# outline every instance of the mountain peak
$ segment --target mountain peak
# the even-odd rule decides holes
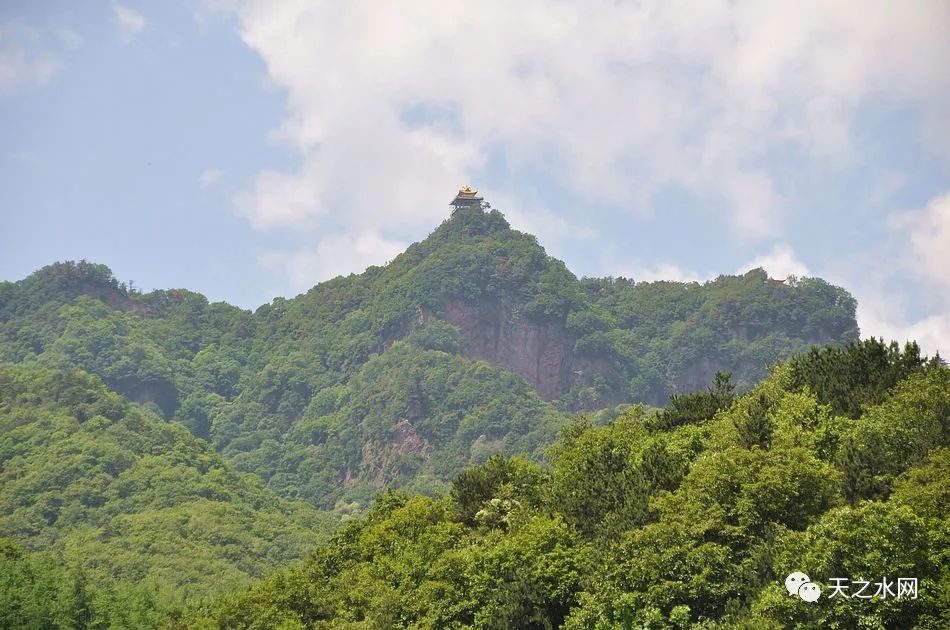
[[[486,207],[476,206],[454,208],[451,215],[432,235],[439,234],[449,238],[462,239],[476,237],[489,237],[500,232],[511,230],[511,226],[500,211]]]
[[[108,266],[82,260],[77,262],[73,261],[57,262],[41,268],[15,284],[17,288],[17,298],[10,294],[8,299],[0,299],[0,312],[16,307],[8,316],[27,312],[49,301],[67,301],[83,295],[98,299],[115,309],[126,310],[131,302],[130,295],[133,290],[125,284],[117,280]]]

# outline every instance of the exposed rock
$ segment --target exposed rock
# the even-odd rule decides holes
[[[559,323],[540,324],[518,321],[500,304],[469,305],[459,300],[451,300],[444,303],[442,310],[443,317],[462,331],[465,340],[462,349],[464,355],[498,364],[523,376],[535,387],[542,398],[549,400],[557,397],[568,391],[571,381],[572,354],[575,341]]]
[[[396,451],[403,454],[412,453],[421,453],[427,450],[428,443],[419,435],[410,421],[404,418],[395,425],[394,442],[394,447]]]
[[[345,488],[351,488],[357,485],[360,480],[357,476],[353,474],[349,466],[348,465],[345,469],[343,478],[342,483]]]

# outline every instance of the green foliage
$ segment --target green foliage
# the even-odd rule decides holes
[[[486,502],[493,498],[505,495],[515,496],[519,506],[536,507],[540,504],[540,488],[543,477],[540,469],[528,462],[516,458],[508,459],[496,454],[491,457],[483,464],[462,471],[453,482],[450,495],[456,506],[459,520],[469,525],[473,524]]]
[[[794,628],[830,627],[943,628],[950,619],[950,612],[940,600],[941,590],[946,588],[947,568],[945,550],[948,532],[946,525],[932,525],[907,507],[888,502],[868,502],[854,508],[848,507],[830,511],[805,532],[790,533],[778,542],[774,562],[774,575],[785,575],[799,569],[825,588],[835,578],[847,578],[849,585],[861,579],[873,583],[886,577],[895,583],[898,577],[917,577],[920,595],[917,599],[891,597],[869,601],[854,597],[820,601],[819,606],[809,606],[790,598],[778,582],[763,590],[752,607],[753,614],[780,620]]]
[[[686,424],[695,424],[704,422],[711,419],[718,411],[728,408],[735,399],[735,387],[731,381],[731,373],[717,372],[712,385],[705,391],[695,392],[670,396],[669,406],[657,414],[654,424],[657,428],[670,429]]]
[[[155,603],[150,593],[138,586],[107,580],[92,584],[86,571],[75,565],[65,566],[50,553],[29,553],[8,539],[0,537],[0,627],[13,629],[74,628],[139,628],[156,627],[162,623],[163,616],[155,610]]]
[[[740,276],[722,276],[707,283],[641,282],[622,278],[586,279],[581,282],[592,304],[612,325],[609,330],[590,328],[607,337],[611,356],[617,357],[634,399],[659,405],[669,394],[700,389],[717,370],[731,372],[738,388],[745,389],[764,377],[771,365],[806,350],[813,344],[843,344],[856,339],[858,331],[855,319],[856,302],[846,291],[816,278],[792,279],[782,283],[769,280],[765,272],[759,268]]]
[[[814,279],[773,286],[761,271],[704,284],[640,283],[623,280],[577,280],[563,263],[548,256],[534,237],[511,229],[501,213],[474,208],[458,210],[422,242],[414,244],[387,265],[322,283],[294,299],[279,299],[250,313],[179,288],[142,294],[116,280],[107,267],[84,262],[54,264],[0,290],[0,361],[57,369],[81,369],[101,378],[111,389],[184,425],[195,435],[207,440],[236,469],[254,474],[283,496],[331,509],[338,503],[366,505],[381,488],[391,486],[438,494],[463,467],[478,463],[495,453],[522,454],[539,461],[567,419],[565,411],[638,401],[658,403],[674,392],[669,409],[656,417],[662,428],[704,422],[731,401],[730,384],[722,380],[708,392],[684,393],[704,386],[716,368],[733,369],[742,388],[762,376],[766,365],[814,342],[848,340],[854,327],[852,299],[843,291]],[[498,356],[523,354],[523,371],[532,383],[543,375],[560,399],[546,405],[522,378],[476,361],[500,341],[503,330],[523,340],[524,347],[498,348]],[[547,375],[549,359],[529,355],[548,347],[564,349],[556,375]]]
[[[538,514],[526,514],[508,530],[481,530],[476,535],[454,519],[451,504],[421,497],[410,499],[396,495],[383,495],[367,516],[345,528],[334,540],[333,545],[317,552],[306,562],[265,581],[243,597],[220,601],[213,614],[218,625],[231,628],[258,628],[297,623],[318,628],[343,627],[365,628],[400,627],[552,628],[559,626],[576,597],[582,572],[577,536],[562,521]]]
[[[82,373],[0,366],[0,535],[15,538],[31,550],[51,552],[84,575],[89,584],[105,589],[137,583],[156,609],[171,610],[191,599],[222,594],[246,585],[269,570],[301,556],[324,537],[333,520],[302,505],[282,501],[253,478],[236,474],[205,444],[174,423],[165,422],[108,391],[99,380]]]
[[[565,419],[551,405],[540,400],[533,389],[522,378],[487,364],[437,350],[421,350],[414,337],[394,343],[385,353],[371,358],[347,383],[314,395],[291,424],[258,403],[238,399],[237,404],[211,408],[211,443],[241,470],[256,473],[284,496],[307,499],[321,507],[332,508],[340,499],[367,504],[382,487],[422,487],[426,480],[449,480],[466,466],[478,463],[494,453],[521,453],[539,460],[545,448],[553,441]]]
[[[156,403],[165,415],[172,415],[177,405],[177,393],[174,382],[172,364],[156,344],[142,334],[136,320],[123,317],[100,302],[84,296],[76,299],[76,305],[62,307],[59,317],[67,323],[63,332],[44,352],[38,363],[45,366],[64,369],[78,368],[99,375],[109,387],[135,401]]]
[[[893,387],[889,396],[879,405],[868,408],[864,414],[853,422],[844,426],[837,440],[837,448],[833,457],[846,476],[846,494],[853,503],[861,499],[886,498],[896,477],[923,459],[931,448],[950,446],[950,370],[930,368],[913,374]]]
[[[813,348],[807,353],[791,360],[793,387],[807,387],[816,394],[820,401],[831,406],[834,412],[854,418],[858,417],[866,406],[881,403],[889,389],[906,376],[929,365],[935,365],[939,360],[938,356],[928,360],[921,356],[919,346],[914,342],[908,342],[902,350],[897,342],[886,343],[882,340],[872,338],[840,347]]]
[[[187,621],[197,627],[285,627],[550,628],[806,628],[819,627],[944,628],[950,620],[950,571],[948,503],[950,368],[929,362],[898,381],[854,419],[839,414],[796,380],[802,363],[776,368],[769,378],[721,409],[712,397],[716,391],[732,397],[723,378],[707,394],[711,399],[673,411],[691,419],[670,429],[657,428],[656,414],[635,406],[603,428],[581,421],[566,425],[550,456],[550,472],[529,463],[495,456],[456,477],[449,497],[439,500],[383,494],[366,516],[354,521],[306,561],[264,580],[244,595],[228,598]],[[917,598],[827,601],[830,578],[877,579],[917,576],[921,595]],[[866,450],[874,454],[866,463],[881,486],[854,504],[852,462],[842,453]],[[815,605],[787,596],[783,577],[796,570],[806,571],[826,592]],[[865,389],[863,382],[852,382],[848,398]]]
[[[949,593],[946,467],[950,378],[941,362],[876,340],[810,351],[767,373],[768,367],[820,343],[844,345],[857,339],[854,298],[819,279],[770,281],[762,269],[701,284],[576,278],[530,236],[513,230],[499,212],[465,208],[388,264],[319,284],[303,295],[244,311],[185,290],[136,292],[99,264],[58,262],[17,283],[0,283],[0,361],[19,367],[0,367],[0,533],[22,545],[0,544],[0,626],[29,627],[446,628],[781,627],[785,624],[881,627],[946,627],[948,604],[936,598],[876,608],[804,609],[780,597],[782,572],[801,559],[814,571],[869,571],[886,558],[835,528],[848,526],[879,542],[896,569],[918,572],[932,593]],[[519,341],[524,377],[482,360],[502,339]],[[288,499],[301,499],[345,517],[346,526],[302,562],[292,563],[324,538],[334,519]],[[553,368],[557,400],[543,401],[530,384]],[[600,408],[598,414],[570,423],[567,411]],[[668,400],[659,412],[633,403]]]
[[[926,518],[940,519],[945,517],[947,508],[950,504],[950,448],[942,447],[930,451],[927,458],[919,467],[913,468],[895,482],[893,497],[895,503],[907,505],[916,513]]]
[[[691,461],[702,448],[701,436],[692,426],[671,433],[652,434],[644,427],[642,409],[633,409],[619,420],[600,430],[593,430],[582,425],[569,428],[564,434],[560,443],[552,451],[553,469],[548,491],[548,503],[582,533],[610,536],[643,524],[652,519],[648,504],[650,497],[658,491],[676,486],[688,469]]]

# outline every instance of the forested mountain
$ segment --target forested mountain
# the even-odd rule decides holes
[[[83,607],[105,619],[128,614],[152,616],[180,607],[186,600],[207,598],[239,588],[309,551],[331,528],[334,520],[306,505],[280,499],[253,476],[234,472],[203,440],[112,393],[96,378],[80,372],[0,366],[0,535],[15,540],[0,543],[4,578],[20,569],[59,576],[42,586],[40,577],[29,580],[39,590],[19,603],[6,582],[0,600],[0,627],[23,627],[14,620],[32,617],[21,605],[50,605],[49,614],[69,614],[55,606]],[[113,593],[115,602],[63,602],[62,597],[82,597],[58,590],[87,588]],[[23,549],[50,554],[25,568]]]
[[[351,523],[306,561],[270,577],[245,594],[224,599],[189,620],[194,627],[263,628],[758,628],[945,628],[950,626],[950,509],[950,369],[935,360],[924,360],[912,344],[903,349],[874,340],[798,356],[737,399],[725,388],[695,394],[659,414],[635,406],[603,429],[581,422],[566,426],[547,466],[496,456],[458,475],[447,498],[431,498],[390,492],[381,496],[366,516]],[[828,585],[836,576],[851,581],[917,578],[917,596],[829,599]],[[825,593],[811,604],[786,593],[785,576],[803,570]]]
[[[761,269],[700,284],[576,278],[527,234],[512,230],[499,212],[460,208],[428,237],[385,265],[319,284],[305,294],[246,311],[180,288],[142,293],[118,281],[106,266],[84,262],[53,264],[0,291],[0,627],[494,628],[943,627],[950,623],[948,543],[950,371],[940,360],[921,357],[918,347],[856,340],[855,303],[848,293],[819,279],[770,280]],[[912,576],[920,579],[920,599],[813,607],[784,593],[781,579],[794,567],[825,581],[835,576]]]
[[[324,282],[294,299],[277,299],[251,313],[179,288],[142,294],[117,281],[106,266],[83,262],[54,264],[17,283],[0,283],[0,361],[56,369],[80,368],[101,378],[110,388],[203,437],[237,469],[255,474],[281,495],[345,512],[365,505],[380,488],[392,486],[437,493],[457,471],[496,452],[540,458],[572,411],[639,402],[662,405],[669,394],[703,388],[718,370],[730,370],[741,390],[765,376],[768,366],[816,343],[840,344],[856,338],[855,303],[847,292],[817,279],[771,281],[760,269],[702,284],[577,278],[559,261],[547,256],[534,237],[511,229],[499,211],[465,207],[386,266]]]

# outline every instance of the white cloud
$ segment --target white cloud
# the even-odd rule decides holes
[[[47,84],[52,77],[60,70],[61,64],[54,56],[42,55],[38,57],[30,57],[20,51],[0,50],[0,93],[9,93],[18,87],[24,85],[41,86]]]
[[[405,249],[406,243],[387,240],[372,232],[365,232],[357,235],[339,234],[328,236],[319,241],[315,248],[301,250],[294,252],[271,252],[261,255],[259,258],[264,267],[285,279],[285,284],[292,290],[298,292],[304,291],[320,281],[362,270],[371,265],[386,263]]]
[[[901,343],[916,340],[925,354],[933,355],[939,352],[945,359],[950,353],[950,315],[937,314],[910,321],[904,315],[881,314],[893,310],[887,307],[887,298],[875,300],[866,295],[858,295],[857,319],[863,338],[882,337],[887,341],[896,340]]]
[[[317,280],[382,262],[395,253],[406,234],[429,228],[448,215],[446,204],[456,186],[473,181],[494,156],[501,155],[505,171],[493,179],[489,199],[506,212],[514,226],[536,234],[555,250],[570,240],[590,236],[521,189],[526,175],[536,182],[545,177],[557,189],[594,207],[649,212],[652,197],[669,188],[685,189],[698,207],[720,214],[734,233],[760,244],[784,233],[792,217],[787,157],[792,155],[800,171],[845,169],[866,158],[854,130],[859,113],[871,99],[915,112],[923,139],[950,161],[950,77],[942,60],[949,58],[950,4],[941,1],[860,3],[807,0],[791,3],[743,1],[550,2],[546,0],[463,2],[408,0],[398,3],[248,1],[235,8],[243,40],[262,57],[273,84],[286,91],[287,116],[273,136],[300,154],[298,169],[264,171],[236,198],[235,209],[259,229],[306,229],[333,234],[308,251],[266,254],[262,261],[302,290]],[[928,351],[947,347],[948,317],[901,308],[883,287],[893,288],[897,259],[884,252],[874,262],[888,281],[871,287],[858,271],[837,273],[837,268],[810,269],[787,243],[778,243],[740,268],[764,267],[772,277],[824,275],[855,291],[863,334],[920,338]],[[948,281],[946,200],[895,222],[927,286],[943,290]],[[713,276],[670,263],[608,265],[638,280],[705,281]],[[867,197],[879,207],[907,182],[896,172]],[[412,116],[418,110],[439,112],[436,117]]]
[[[937,313],[914,316],[910,314],[912,299],[905,284],[888,284],[882,281],[885,277],[883,270],[873,270],[866,279],[855,278],[856,285],[852,292],[858,302],[857,319],[862,338],[883,337],[886,341],[895,340],[902,343],[906,341],[916,340],[926,354],[932,355],[938,352],[945,358],[950,354],[950,314],[945,310]],[[886,265],[887,261],[882,261],[882,268]]]
[[[950,114],[945,96],[950,79],[941,61],[950,57],[950,40],[937,25],[950,23],[950,5],[942,2],[880,3],[871,8],[859,3],[806,1],[793,3],[725,2],[501,2],[474,3],[409,0],[398,3],[274,2],[250,0],[239,11],[243,38],[265,61],[272,80],[287,91],[289,115],[278,134],[299,151],[303,162],[296,172],[264,172],[240,202],[240,211],[259,227],[318,225],[344,214],[347,230],[428,224],[444,215],[447,191],[476,175],[491,151],[501,146],[511,173],[529,166],[590,201],[642,209],[652,194],[668,185],[687,187],[708,206],[724,205],[736,233],[755,238],[779,234],[786,219],[783,199],[765,159],[770,150],[792,147],[811,162],[835,167],[855,158],[851,126],[864,97],[877,93],[918,108],[925,124],[938,124]],[[451,121],[420,125],[405,119],[407,109],[435,105],[452,112]],[[499,192],[519,199],[516,188]]]
[[[118,2],[113,2],[113,12],[116,22],[122,31],[123,37],[128,41],[144,29],[147,23],[146,18],[140,13]]]
[[[774,246],[769,252],[750,261],[739,267],[735,273],[740,274],[744,273],[751,269],[760,268],[764,269],[771,278],[784,279],[790,276],[804,277],[812,274],[807,265],[798,259],[791,247],[787,244],[782,243]]]
[[[518,200],[503,193],[495,194],[493,190],[484,193],[491,201],[491,205],[503,212],[512,228],[535,236],[549,255],[563,259],[567,244],[572,241],[590,242],[597,238],[597,232],[588,225],[573,222],[554,212],[543,204],[528,200]]]
[[[945,358],[950,355],[950,191],[933,197],[922,209],[894,213],[886,225],[891,228],[889,241],[884,246],[870,253],[860,266],[843,277],[828,278],[848,287],[858,301],[857,318],[863,337],[882,337],[899,341],[916,340],[928,355],[939,351]]]
[[[920,210],[898,214],[892,217],[891,225],[905,234],[910,247],[901,253],[909,254],[904,260],[913,272],[938,289],[945,292],[950,291],[950,191],[931,200],[926,207]],[[950,306],[950,295],[948,295],[947,306]]]
[[[62,68],[62,64],[58,57],[50,53],[45,47],[43,35],[35,29],[19,25],[5,24],[0,26],[0,95],[10,94],[19,88],[28,86],[39,87],[47,84]]]
[[[728,175],[722,182],[722,193],[731,205],[733,209],[731,220],[736,231],[741,235],[757,237],[764,237],[777,233],[781,226],[781,218],[778,213],[778,203],[771,178],[763,172],[736,172]]]
[[[199,177],[199,182],[202,189],[207,189],[215,185],[220,179],[224,172],[219,169],[212,168],[203,171]]]
[[[635,264],[622,267],[615,275],[632,279],[638,282],[651,282],[664,280],[678,282],[704,282],[714,278],[711,274],[704,275],[672,263],[661,263],[656,265],[643,265]]]

